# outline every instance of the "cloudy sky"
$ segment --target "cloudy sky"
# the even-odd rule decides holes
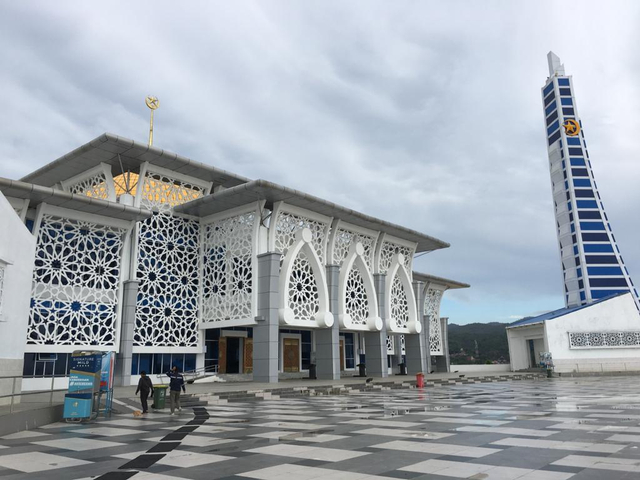
[[[559,55],[574,80],[578,105],[602,197],[630,273],[640,283],[640,133],[640,32],[640,2],[452,1],[261,1],[249,2],[163,2],[1,2],[0,13],[0,176],[16,179],[107,131],[143,142],[148,136],[148,113],[143,97],[156,94],[162,103],[156,114],[154,145],[253,178],[263,178],[311,193],[366,213],[407,226],[450,242],[453,247],[417,258],[414,269],[470,283],[471,289],[446,293],[442,313],[456,323],[506,321],[563,306],[561,273],[554,223],[540,93],[548,73],[546,55],[550,49]]]

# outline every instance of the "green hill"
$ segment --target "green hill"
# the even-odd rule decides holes
[[[509,352],[505,327],[510,324],[493,322],[491,323],[476,323],[464,325],[450,324],[448,328],[450,357],[452,364],[475,364],[498,363],[509,363]]]

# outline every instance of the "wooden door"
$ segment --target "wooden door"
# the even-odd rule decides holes
[[[244,338],[244,348],[243,367],[244,373],[252,373],[253,359],[253,338]]]
[[[300,366],[300,352],[299,339],[295,338],[283,338],[283,372],[299,372]]]
[[[227,353],[227,341],[226,337],[219,337],[219,346],[218,351],[219,349],[218,362],[218,372],[222,374],[226,373]]]
[[[344,349],[344,340],[340,338],[339,342],[340,362],[340,370],[343,371],[345,370],[345,366]]]

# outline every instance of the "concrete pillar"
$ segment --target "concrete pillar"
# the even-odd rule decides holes
[[[281,253],[271,252],[258,255],[258,299],[256,324],[253,328],[253,378],[254,382],[273,383],[278,383],[279,329],[279,301],[278,296]]]
[[[378,304],[380,316],[383,321],[383,329],[379,332],[364,332],[366,351],[366,367],[368,376],[377,377],[388,377],[387,356],[387,350],[386,339],[387,335],[385,313],[386,302],[385,293],[386,274],[374,274],[374,284],[378,299]]]
[[[114,378],[114,382],[115,386],[126,386],[130,385],[131,381],[132,355],[135,325],[135,313],[139,281],[135,280],[127,280],[123,282],[122,308],[121,313],[122,317],[120,335],[120,347],[116,359]]]
[[[315,330],[316,348],[317,378],[324,380],[340,380],[339,326],[338,316],[339,292],[339,266],[335,265],[326,265],[326,276],[329,295],[329,305],[330,311],[334,316],[334,323],[332,327]]]
[[[407,371],[408,375],[414,375],[418,373],[427,373],[427,355],[425,345],[425,338],[423,334],[405,334],[405,344]],[[423,293],[424,287],[423,282],[413,282],[414,295],[416,300],[418,317],[421,321],[424,330],[425,329],[424,320],[424,304]]]

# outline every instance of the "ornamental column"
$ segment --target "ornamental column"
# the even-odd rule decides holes
[[[257,255],[258,263],[258,299],[256,324],[253,328],[253,382],[278,383],[279,337],[279,302],[278,297],[281,254],[276,251]]]
[[[325,380],[340,380],[339,330],[338,314],[339,290],[339,265],[326,265],[326,277],[329,296],[329,310],[333,315],[336,320],[331,328],[322,328],[315,331],[316,346],[317,378]]]
[[[405,354],[407,366],[407,374],[414,375],[418,373],[427,373],[427,357],[425,345],[425,336],[420,332],[419,334],[405,334]],[[413,284],[414,295],[417,303],[417,317],[425,330],[424,319],[424,305],[423,296],[424,286],[423,282],[415,281]]]
[[[386,321],[385,317],[386,313],[386,303],[388,300],[385,295],[386,274],[374,274],[374,285],[378,300],[378,308],[382,321],[382,330],[378,332],[364,332],[366,354],[365,356],[366,362],[367,376],[388,378],[387,355],[387,336]]]

